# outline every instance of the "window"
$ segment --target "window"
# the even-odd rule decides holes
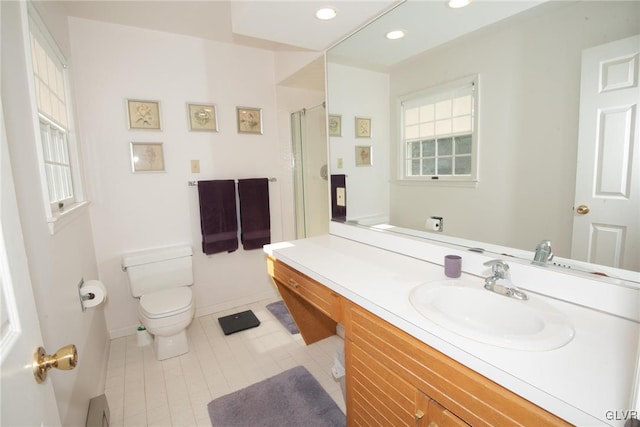
[[[68,94],[66,61],[34,9],[30,8],[29,19],[30,46],[35,98],[37,107],[40,132],[39,150],[43,185],[46,189],[47,200],[45,201],[50,229],[53,234],[55,222],[67,213],[78,207],[81,200],[80,181],[76,178],[78,168],[76,150],[73,138],[73,131]]]
[[[403,178],[409,180],[475,181],[477,177],[477,137],[476,133],[477,103],[477,77],[469,78],[428,90],[400,101],[403,163]]]

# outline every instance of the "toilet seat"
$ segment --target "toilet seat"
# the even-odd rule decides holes
[[[188,287],[184,286],[182,287],[172,288],[147,294],[141,296],[139,305],[143,315],[150,319],[155,319],[164,318],[182,313],[192,308],[192,290]]]

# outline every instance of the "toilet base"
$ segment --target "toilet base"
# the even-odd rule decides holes
[[[183,330],[175,335],[167,336],[161,336],[155,335],[153,342],[153,350],[157,360],[163,360],[181,355],[186,353],[189,351],[187,338],[186,334],[186,330]]]

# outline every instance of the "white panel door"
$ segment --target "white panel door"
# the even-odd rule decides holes
[[[592,48],[583,51],[582,64],[578,160],[576,180],[572,250],[572,258],[598,264],[630,270],[640,271],[640,125],[638,115],[640,100],[640,88],[638,80],[640,41],[640,35]]]
[[[33,375],[32,364],[34,351],[43,343],[27,265],[27,260],[16,201],[3,116],[2,106],[0,103],[0,208],[0,393],[0,426],[50,426],[61,425],[52,385],[50,379],[38,385]]]

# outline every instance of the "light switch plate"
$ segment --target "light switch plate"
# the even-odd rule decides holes
[[[200,173],[200,167],[199,160],[191,160],[191,172],[194,173]]]
[[[343,187],[337,187],[336,190],[336,202],[337,206],[341,206],[343,207],[346,205],[345,188]]]
[[[338,158],[337,161],[337,167],[338,169],[342,169],[343,167],[343,160],[342,158]]]

